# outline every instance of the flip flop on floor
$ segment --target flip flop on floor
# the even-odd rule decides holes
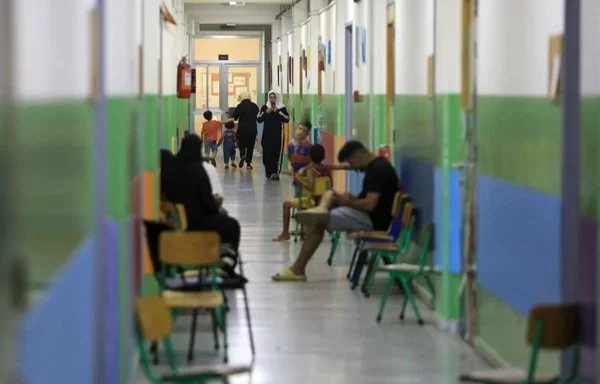
[[[293,272],[290,268],[285,268],[285,269],[275,275],[272,276],[272,280],[278,282],[305,282],[307,278],[306,279],[306,275],[298,275]]]

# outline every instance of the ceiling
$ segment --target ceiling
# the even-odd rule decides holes
[[[210,24],[215,25],[236,24],[236,30],[257,30],[255,29],[245,29],[244,26],[257,25],[270,25],[274,23],[276,15],[278,15],[284,7],[291,5],[292,1],[286,0],[244,0],[243,3],[239,2],[235,5],[230,5],[229,1],[219,0],[185,0],[185,14],[188,21],[195,21],[196,24]]]

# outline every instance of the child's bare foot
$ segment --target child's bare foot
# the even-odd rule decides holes
[[[290,235],[289,233],[282,233],[272,240],[274,242],[278,242],[285,241],[289,240],[291,236]]]

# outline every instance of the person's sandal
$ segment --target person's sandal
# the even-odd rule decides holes
[[[289,268],[285,268],[285,269],[278,273],[272,276],[272,280],[276,282],[304,282],[307,280],[306,275],[297,275]]]

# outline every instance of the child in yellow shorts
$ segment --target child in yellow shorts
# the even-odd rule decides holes
[[[331,172],[330,167],[321,164],[325,157],[325,150],[323,146],[319,144],[311,145],[309,155],[310,159],[310,163],[298,171],[294,177],[300,188],[302,188],[302,199],[296,198],[288,200],[283,202],[283,230],[273,241],[277,242],[289,240],[291,236],[289,230],[292,208],[301,208],[303,209],[315,207],[319,202],[321,196],[315,196],[312,194],[314,190],[315,179],[319,177],[327,177],[331,178]]]

